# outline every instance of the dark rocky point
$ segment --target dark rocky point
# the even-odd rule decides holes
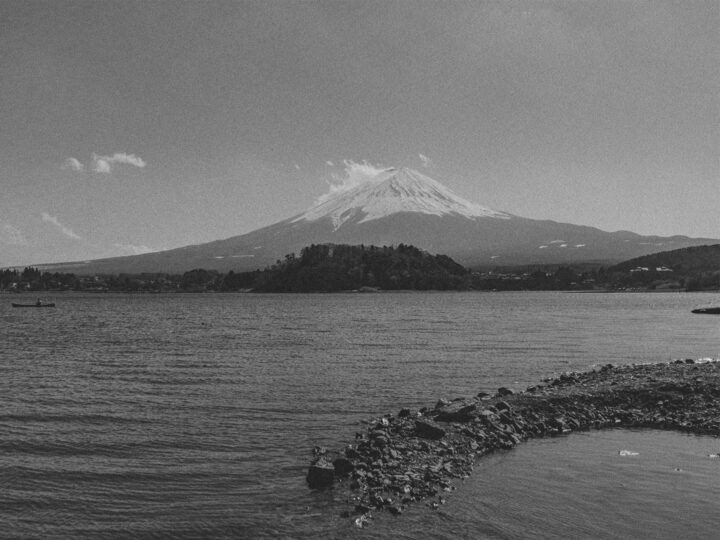
[[[335,477],[335,468],[332,463],[328,462],[325,458],[322,457],[318,459],[310,466],[306,479],[309,486],[314,489],[321,489],[330,487],[333,485]]]
[[[341,477],[349,475],[353,471],[355,470],[355,465],[351,460],[346,457],[337,457],[333,462],[333,466],[335,475]]]

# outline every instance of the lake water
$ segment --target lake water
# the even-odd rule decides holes
[[[715,489],[720,483],[720,461],[707,456],[720,452],[720,440],[665,432],[605,431],[531,442],[481,460],[472,476],[446,497],[446,503],[435,512],[418,503],[398,518],[378,512],[368,528],[359,529],[339,512],[346,510],[341,491],[313,492],[304,481],[313,445],[342,448],[370,416],[433,404],[439,397],[452,398],[506,386],[519,390],[565,370],[587,370],[598,364],[668,361],[677,358],[720,357],[720,317],[690,315],[691,308],[719,299],[713,294],[447,293],[316,294],[312,295],[162,295],[60,294],[43,299],[57,302],[57,309],[11,309],[11,296],[0,296],[0,537],[41,537],[412,538],[707,537],[720,526]],[[623,448],[638,455],[619,456]]]

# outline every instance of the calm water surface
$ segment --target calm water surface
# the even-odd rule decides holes
[[[438,512],[429,511],[420,504],[398,518],[379,514],[365,530],[338,516],[345,506],[340,493],[308,491],[304,477],[314,444],[340,448],[369,416],[431,404],[439,397],[469,396],[505,385],[520,390],[550,375],[610,362],[618,364],[720,356],[720,318],[690,315],[690,309],[718,298],[705,294],[435,293],[315,295],[56,295],[57,309],[10,309],[11,296],[0,296],[0,479],[0,536],[13,537],[360,537],[516,538],[529,537],[673,537],[680,522],[688,536],[701,537],[720,526],[718,518],[702,506],[713,500],[720,464],[707,456],[720,450],[717,439],[668,433],[602,432],[528,443],[513,451],[484,459],[471,479],[460,485]],[[616,453],[628,445],[639,454],[629,459]],[[681,520],[694,507],[693,519]]]

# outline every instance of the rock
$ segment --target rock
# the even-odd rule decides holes
[[[484,409],[478,413],[478,417],[486,421],[490,421],[496,418],[497,416],[495,412],[489,409]]]
[[[369,506],[365,504],[359,504],[355,506],[355,512],[364,515],[370,512],[372,508]]]
[[[334,471],[337,476],[346,476],[355,470],[354,464],[347,458],[339,457],[333,461],[333,465]]]
[[[306,479],[310,488],[315,489],[322,489],[331,487],[333,485],[335,476],[335,469],[333,465],[323,458],[321,458],[310,466]]]
[[[469,421],[476,416],[475,413],[477,409],[477,405],[474,403],[468,403],[464,401],[457,401],[441,409],[436,420],[450,422],[465,422]]]
[[[497,391],[497,395],[501,397],[510,396],[508,395],[512,395],[515,393],[513,391],[505,387],[499,387]]]
[[[406,408],[403,408],[399,411],[398,416],[400,418],[405,418],[410,416],[412,414],[411,413],[410,409]]]
[[[449,405],[450,405],[451,402],[445,399],[440,398],[436,403],[435,407],[435,411],[436,410],[440,409]]]
[[[415,420],[415,431],[418,437],[433,440],[438,440],[443,438],[446,434],[447,431],[434,422],[429,420]]]
[[[495,407],[500,411],[510,411],[511,409],[510,405],[505,401],[501,401],[497,403],[496,403]]]
[[[381,448],[385,448],[389,443],[389,439],[384,435],[380,435],[373,438],[373,443],[376,447]]]

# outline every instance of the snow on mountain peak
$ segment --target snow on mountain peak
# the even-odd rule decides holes
[[[489,217],[509,219],[509,215],[465,200],[437,181],[414,170],[406,168],[390,168],[379,170],[361,184],[323,196],[307,211],[292,221],[316,221],[322,218],[330,217],[336,230],[348,220],[359,217],[358,223],[366,222],[401,212],[413,212],[439,216],[451,214],[456,214],[471,219],[478,217]]]

